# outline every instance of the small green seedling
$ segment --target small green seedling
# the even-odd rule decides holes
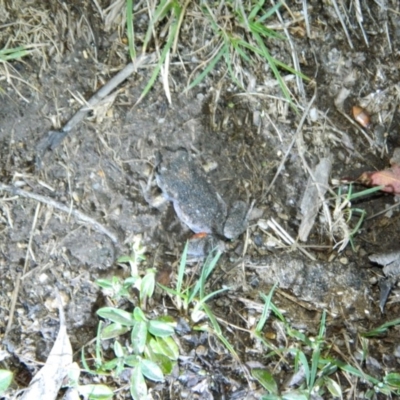
[[[147,394],[147,388],[146,379],[158,382],[164,381],[164,375],[170,373],[177,362],[179,354],[179,349],[173,338],[174,330],[176,324],[173,319],[167,316],[152,318],[146,315],[145,311],[148,299],[153,296],[155,285],[155,269],[147,269],[143,277],[139,272],[139,265],[145,258],[145,248],[140,245],[140,238],[136,238],[133,243],[131,255],[118,258],[119,263],[129,263],[131,276],[124,280],[114,277],[110,279],[102,279],[97,282],[116,305],[121,298],[131,298],[135,293],[139,303],[132,312],[114,307],[103,307],[96,312],[106,323],[100,322],[98,329],[96,340],[94,363],[94,369],[90,368],[82,350],[82,362],[86,371],[92,374],[120,376],[123,371],[130,370],[130,391],[133,399],[143,399]],[[112,348],[114,355],[111,359],[104,354],[103,347],[103,341],[112,341]]]
[[[229,288],[223,288],[206,295],[205,285],[207,281],[217,264],[220,258],[222,253],[218,251],[211,252],[202,265],[200,277],[194,285],[189,285],[184,289],[184,280],[187,263],[188,242],[185,247],[182,255],[177,277],[176,289],[172,289],[159,284],[159,286],[172,296],[178,309],[186,312],[190,312],[191,320],[196,324],[200,323],[206,316],[211,324],[211,326],[206,323],[194,326],[195,330],[205,331],[216,336],[224,345],[236,360],[240,360],[234,348],[223,334],[222,330],[215,316],[212,312],[210,308],[206,303],[212,298],[223,292],[229,290]]]
[[[130,267],[131,276],[123,280],[121,278],[113,277],[110,279],[101,279],[97,280],[97,284],[102,288],[105,294],[111,298],[114,302],[118,302],[122,298],[127,298],[132,296],[132,290],[135,289],[139,292],[139,297],[140,305],[146,309],[147,299],[153,295],[155,286],[155,269],[147,269],[145,275],[142,277],[138,269],[140,263],[146,260],[145,254],[146,248],[141,246],[139,237],[136,237],[132,246],[132,251],[130,255],[126,256],[122,256],[116,261],[119,263],[127,263]]]

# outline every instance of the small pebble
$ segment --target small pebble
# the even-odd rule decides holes
[[[196,348],[196,355],[200,356],[204,356],[207,355],[208,351],[208,350],[205,346],[201,345]]]

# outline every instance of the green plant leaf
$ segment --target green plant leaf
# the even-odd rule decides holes
[[[142,400],[146,398],[147,394],[147,386],[143,375],[141,371],[141,367],[139,362],[138,364],[133,370],[131,377],[130,385],[130,389],[131,395],[134,400]]]
[[[162,371],[160,367],[154,362],[150,360],[144,359],[142,359],[140,363],[141,371],[144,376],[149,379],[153,381],[159,382],[163,382],[164,380],[164,376]]]
[[[213,58],[204,70],[192,81],[184,92],[188,92],[191,89],[196,86],[209,74],[211,70],[213,70],[215,66],[218,62],[226,53],[230,51],[227,45],[223,45],[221,49],[219,51]]]
[[[90,400],[107,400],[112,398],[114,393],[113,392],[108,386],[99,384],[90,384],[88,385],[78,385],[77,389],[80,395]]]
[[[126,311],[111,307],[105,307],[103,308],[102,308],[97,311],[97,315],[98,315],[103,318],[122,325],[129,326],[133,326],[135,322],[134,318],[133,318],[132,314]]]
[[[164,375],[167,375],[171,373],[174,367],[177,363],[177,361],[172,360],[163,354],[156,353],[152,353],[152,355],[149,359],[155,362],[161,369]]]
[[[7,370],[0,370],[0,394],[3,394],[10,385],[12,381],[13,377],[13,373]]]
[[[114,352],[116,356],[116,357],[120,358],[125,356],[125,353],[123,348],[121,344],[116,340],[114,343]]]
[[[136,321],[131,333],[131,343],[133,348],[133,352],[136,354],[142,354],[144,350],[146,343],[148,329],[147,331],[147,323],[143,321]]]
[[[127,263],[134,262],[134,258],[130,255],[124,255],[122,256],[117,259],[117,263]]]
[[[278,394],[278,386],[275,380],[270,372],[265,369],[259,368],[255,368],[251,370],[251,372],[252,376],[270,393],[274,394]]]
[[[179,356],[179,348],[177,344],[173,338],[169,336],[170,337],[156,337],[156,341],[158,344],[159,351],[157,352],[163,354],[172,360],[177,360]]]
[[[279,395],[271,394],[267,394],[269,395],[263,395],[261,398],[261,400],[282,400],[282,397]]]
[[[286,393],[282,395],[282,400],[309,400],[309,396],[303,393],[293,391],[293,392]]]
[[[95,375],[96,373],[96,371],[90,369],[90,368],[86,360],[86,359],[84,352],[84,347],[85,349],[84,345],[81,350],[81,361],[84,368],[86,372],[92,375]]]
[[[110,281],[110,279],[100,279],[96,280],[96,284],[100,286],[101,288],[105,289],[110,290],[114,288],[114,286],[115,279],[113,279],[117,277],[113,277]]]
[[[118,367],[121,363],[121,359],[119,358],[115,358],[113,359],[103,363],[99,368],[101,371],[112,371],[118,368]]]
[[[150,269],[142,279],[140,289],[140,298],[141,302],[146,298],[151,298],[154,292],[155,284],[155,271],[154,269]]]
[[[143,311],[139,307],[135,307],[133,315],[135,320],[136,321],[140,321],[147,322],[148,320],[145,315]]]
[[[328,377],[324,377],[324,382],[329,392],[335,397],[343,398],[342,397],[342,390],[339,384],[334,380]]]
[[[130,355],[124,358],[124,360],[125,364],[130,367],[136,367],[139,363],[141,361],[141,357],[137,355]]]
[[[397,389],[400,389],[400,373],[389,373],[383,379],[385,383]]]
[[[130,328],[126,326],[124,326],[118,323],[111,323],[111,324],[105,327],[104,328],[101,333],[101,338],[104,340],[115,338],[124,334],[130,330]]]
[[[164,337],[171,336],[174,332],[174,328],[171,324],[161,321],[153,320],[155,321],[149,321],[148,329],[151,334],[158,337]]]
[[[320,361],[325,364],[329,362],[330,363],[335,365],[340,369],[349,373],[353,375],[369,382],[374,385],[379,385],[380,381],[379,380],[348,364],[340,360],[328,358],[324,359]]]

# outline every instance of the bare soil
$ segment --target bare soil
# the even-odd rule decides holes
[[[211,291],[227,285],[232,290],[210,303],[215,314],[233,326],[253,328],[245,322],[258,317],[262,303],[258,293],[267,293],[276,282],[279,286],[273,299],[293,326],[315,335],[323,308],[328,311],[327,336],[336,337],[340,348],[348,355],[360,348],[356,331],[368,330],[400,315],[399,292],[395,287],[382,315],[379,306],[379,280],[382,276],[381,267],[369,262],[369,254],[399,249],[400,216],[398,208],[366,221],[354,239],[355,250],[349,245],[340,254],[334,246],[342,238],[329,235],[322,218],[318,218],[307,243],[300,243],[315,260],[308,258],[295,246],[284,244],[266,224],[272,217],[296,240],[301,217],[299,207],[309,176],[302,161],[301,153],[312,169],[323,156],[332,158],[331,178],[357,177],[363,171],[387,168],[393,149],[399,146],[399,60],[400,30],[398,2],[388,0],[386,9],[371,1],[364,10],[363,26],[369,40],[366,44],[352,8],[347,22],[352,49],[333,7],[318,1],[308,1],[311,37],[307,39],[305,22],[292,23],[289,30],[303,72],[313,80],[303,82],[304,92],[298,89],[294,78],[284,73],[300,107],[298,116],[284,99],[270,72],[256,65],[248,73],[248,90],[242,91],[230,83],[222,64],[198,86],[185,93],[192,66],[189,48],[192,26],[182,30],[181,58],[174,56],[170,71],[172,105],[167,102],[161,81],[157,81],[147,97],[135,106],[152,72],[152,67],[141,69],[121,85],[115,98],[102,109],[96,108],[55,150],[44,153],[40,170],[35,163],[38,142],[51,130],[60,128],[90,96],[128,62],[127,49],[119,35],[117,22],[108,29],[92,2],[46,4],[34,1],[24,6],[26,19],[32,7],[53,21],[40,21],[47,30],[59,28],[53,39],[56,47],[44,49],[46,59],[33,55],[12,63],[13,73],[23,80],[0,81],[3,91],[0,110],[0,182],[54,200],[70,208],[70,214],[48,204],[2,191],[0,202],[0,353],[7,353],[7,366],[17,372],[18,388],[23,388],[46,358],[59,329],[54,287],[59,289],[65,301],[68,331],[78,361],[80,348],[94,338],[98,321],[95,311],[107,303],[94,281],[100,277],[127,276],[128,271],[115,264],[116,257],[129,253],[133,238],[140,234],[147,249],[147,265],[170,273],[173,282],[183,245],[192,233],[179,221],[171,206],[157,210],[144,199],[143,188],[152,177],[156,152],[163,147],[186,147],[202,164],[212,166],[208,176],[227,203],[240,199],[256,205],[246,234],[227,244],[227,249],[209,283]],[[167,384],[153,386],[153,398],[182,398],[188,393],[197,398],[260,398],[261,388],[247,380],[241,369],[211,336],[193,333],[182,338],[182,352],[189,357],[180,362],[180,374],[170,377]],[[377,360],[381,370],[369,372],[381,377],[385,372],[399,370],[398,329],[394,328],[382,337],[370,341],[370,355]],[[229,327],[225,333],[240,355],[243,366],[256,361],[264,365],[263,357],[248,336]],[[0,1],[0,48],[15,31],[5,24],[21,21],[15,5]],[[395,196],[379,193],[352,204],[372,215],[395,203]],[[300,118],[315,93],[316,120],[308,116],[301,130],[301,141],[294,144],[274,184],[270,185],[298,129]],[[371,115],[373,125],[366,130],[370,143],[357,124],[347,118],[353,105],[363,105]],[[291,65],[290,42],[270,40],[271,54]],[[116,236],[117,242],[89,223],[81,222],[71,210],[77,210],[101,224]],[[163,314],[170,301],[159,292],[152,302],[155,314]],[[17,296],[11,329],[4,341],[13,294]],[[205,356],[192,355],[200,345],[209,348]],[[360,382],[354,398],[362,398],[365,388]],[[339,95],[344,88],[350,92],[343,101]],[[293,5],[292,12],[300,16],[301,7]],[[283,18],[290,20],[289,12],[282,10]],[[126,390],[118,398],[129,398]],[[98,1],[105,10],[107,2]],[[21,283],[16,294],[16,281]],[[146,17],[140,13],[139,23]]]

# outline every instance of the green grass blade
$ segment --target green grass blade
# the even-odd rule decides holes
[[[273,59],[275,64],[283,69],[287,70],[287,71],[300,77],[304,80],[309,81],[310,81],[310,78],[302,73],[303,72],[298,71],[286,64],[274,58]]]
[[[350,365],[345,363],[345,362],[335,359],[323,359],[320,361],[324,364],[327,363],[331,363],[335,365],[341,370],[345,371],[357,377],[370,382],[371,383],[375,385],[377,385],[381,382],[379,380]]]
[[[164,47],[159,60],[153,72],[151,77],[137,102],[138,103],[144,98],[153,86],[158,76],[162,66],[173,44],[174,40],[177,30],[178,25],[178,21],[175,19],[171,26],[169,35],[168,36],[168,40],[164,46]]]
[[[181,292],[183,283],[183,280],[186,268],[187,258],[188,247],[189,243],[187,242],[186,242],[181,258],[181,260],[179,266],[177,281],[176,287],[176,291],[179,293]]]
[[[133,0],[127,0],[126,7],[126,14],[127,32],[129,51],[130,56],[131,60],[134,60],[136,56],[135,45],[134,47],[135,40],[134,35],[133,14]]]
[[[263,41],[259,34],[253,32],[253,36],[260,47],[262,54],[267,61],[271,68],[285,97],[289,102],[293,109],[296,110],[296,108],[292,100],[291,95],[277,68],[273,58],[270,54]]]
[[[318,345],[314,350],[312,355],[311,364],[311,368],[309,380],[309,389],[310,393],[314,386],[315,381],[317,376],[318,368],[320,357],[321,351],[318,343]]]
[[[229,52],[226,52],[224,56],[225,60],[228,70],[229,74],[234,82],[239,88],[243,89],[243,86],[236,77],[232,68],[232,66],[231,57]]]
[[[366,338],[369,337],[374,337],[382,334],[386,332],[388,328],[395,326],[400,325],[400,318],[398,319],[392,320],[385,323],[374,329],[364,333],[359,334],[361,335],[361,336]]]
[[[349,196],[349,201],[352,201],[360,197],[367,196],[371,194],[376,193],[386,187],[382,185],[383,186],[377,186],[364,190],[360,192],[355,193],[351,193]]]
[[[27,50],[22,46],[21,46],[9,49],[4,49],[0,50],[0,62],[4,62],[21,58],[29,54],[31,52]]]
[[[265,2],[265,0],[259,0],[250,13],[248,17],[249,22],[250,21],[253,20],[263,6]]]
[[[161,20],[163,15],[165,16],[172,6],[170,0],[162,0],[159,5],[155,11],[155,13],[149,24],[143,43],[143,53],[145,53],[148,44],[153,33],[153,31],[155,24]]]
[[[270,17],[274,14],[275,14],[278,9],[283,5],[281,4],[283,3],[279,2],[268,10],[265,14],[258,19],[257,18],[257,22],[261,23],[262,22]]]
[[[234,348],[224,336],[220,327],[214,315],[206,304],[205,303],[203,308],[209,319],[212,325],[213,329],[210,333],[211,333],[215,334],[218,338],[224,345],[226,348],[236,360],[239,360],[239,357]]]
[[[278,33],[264,26],[257,21],[249,24],[252,33],[257,33],[261,35],[266,38],[273,38],[282,40],[286,40],[286,38]]]
[[[207,258],[203,265],[200,277],[196,283],[196,284],[191,292],[188,301],[190,304],[199,292],[200,292],[199,298],[202,299],[205,297],[205,284],[207,279],[215,267],[222,253],[219,250],[212,258],[213,252],[210,253]]]
[[[189,91],[191,89],[199,84],[210,72],[215,66],[221,58],[227,52],[229,52],[229,47],[225,44],[224,44],[217,54],[211,61],[203,71],[199,74],[197,76],[189,85],[185,92]]]
[[[263,294],[260,294],[262,298],[264,301],[264,305],[263,309],[262,314],[258,323],[257,324],[255,331],[260,333],[263,329],[271,310],[271,300],[274,292],[277,286],[277,284],[275,284],[270,291],[267,297]]]

